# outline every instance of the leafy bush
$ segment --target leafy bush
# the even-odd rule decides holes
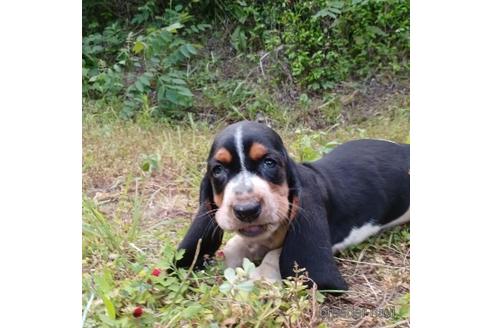
[[[213,28],[213,38],[229,40],[232,52],[253,60],[255,65],[266,58],[269,77],[267,88],[260,86],[266,94],[286,80],[296,83],[302,93],[322,95],[323,90],[333,88],[343,81],[365,79],[379,73],[407,74],[409,67],[409,0],[293,0],[177,1],[150,0],[144,1],[132,0],[124,3],[104,0],[83,0],[83,93],[86,98],[122,103],[120,114],[126,118],[133,118],[144,109],[153,117],[183,118],[185,110],[193,106],[193,92],[189,85],[198,85],[191,80],[204,75],[203,56],[197,56],[201,48],[197,41],[211,37]],[[229,80],[220,78],[210,82],[210,89],[224,89]],[[261,101],[247,109],[254,115],[265,104]],[[230,100],[233,106],[224,106],[232,113],[242,105]],[[217,53],[226,52],[230,56],[230,49],[219,49]],[[235,76],[232,84],[244,78]]]
[[[128,30],[124,30],[116,23],[112,24],[104,29],[103,33],[94,33],[83,38],[83,92],[88,96],[94,98],[115,97],[124,98],[124,104],[122,112],[123,117],[131,118],[145,106],[158,114],[174,114],[177,109],[189,107],[193,96],[188,87],[187,81],[188,75],[183,65],[193,56],[197,54],[198,45],[187,40],[192,34],[201,33],[211,26],[207,24],[189,24],[192,18],[179,4],[173,9],[166,9],[163,16],[155,16],[154,11],[155,7],[155,1],[149,1],[140,7],[132,20]],[[134,32],[130,30],[140,26],[145,26],[141,32]]]
[[[299,1],[286,0],[280,1],[265,1],[259,2],[250,0],[231,2],[226,10],[238,25],[231,35],[231,42],[238,51],[253,50],[245,45],[256,45],[254,50],[265,49],[271,52],[283,53],[292,75],[299,84],[312,90],[331,88],[338,82],[351,78],[363,78],[379,72],[399,73],[408,70],[409,46],[409,0],[347,0],[341,1],[321,0]]]

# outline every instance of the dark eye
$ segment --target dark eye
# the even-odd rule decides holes
[[[268,168],[273,168],[277,165],[276,161],[270,158],[266,158],[264,161],[264,165]]]
[[[214,177],[217,177],[223,174],[224,170],[223,166],[221,165],[217,165],[212,169],[212,173]]]

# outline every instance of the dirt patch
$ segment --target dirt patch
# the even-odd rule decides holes
[[[336,88],[335,91],[339,96],[340,102],[342,106],[342,114],[345,121],[355,123],[370,117],[381,115],[395,107],[409,107],[409,87],[408,82],[395,80],[389,78],[381,77],[375,78],[363,83],[345,83]]]

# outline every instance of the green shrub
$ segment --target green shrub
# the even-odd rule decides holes
[[[88,35],[83,38],[83,91],[86,96],[94,98],[121,98],[125,100],[121,114],[127,118],[132,118],[136,113],[146,106],[156,115],[175,115],[177,110],[191,106],[193,94],[188,88],[186,67],[184,66],[192,56],[196,55],[199,46],[189,41],[191,35],[203,32],[211,26],[207,24],[191,24],[192,16],[179,4],[173,9],[166,9],[163,16],[156,16],[154,12],[156,6],[154,1],[149,1],[139,8],[127,29],[123,29],[116,23],[112,24],[104,29],[103,33],[96,33]],[[142,31],[132,32],[138,27],[143,27]]]
[[[201,83],[192,80],[207,75],[202,71],[209,65],[202,65],[205,56],[197,56],[201,48],[197,41],[212,37],[225,39],[236,54],[247,54],[242,60],[252,60],[255,65],[266,58],[260,79],[265,83],[259,87],[266,96],[221,92],[214,94],[204,91],[205,99],[222,106],[231,116],[253,116],[258,112],[274,111],[278,104],[270,104],[268,94],[287,80],[296,83],[301,93],[323,95],[323,90],[333,88],[343,81],[365,79],[384,72],[393,75],[409,73],[409,0],[292,0],[178,1],[165,1],[157,0],[120,2],[83,0],[83,93],[86,98],[99,99],[108,103],[122,102],[120,115],[126,118],[135,118],[138,112],[146,111],[146,117],[185,118],[187,110],[193,106],[193,93],[190,85],[195,87]],[[207,83],[208,90],[221,89],[230,81],[219,76]],[[230,49],[218,49],[219,60],[228,59]],[[244,75],[231,78],[233,85],[242,80]],[[254,80],[254,75],[248,73],[245,79]],[[233,97],[217,101],[216,96]],[[206,107],[200,104],[196,108],[200,110]],[[218,42],[219,46],[223,48],[224,42]],[[256,91],[253,84],[249,89]],[[220,53],[226,53],[225,59]]]
[[[382,72],[399,73],[408,71],[409,45],[409,0],[352,0],[336,1],[324,0],[294,1],[290,0],[276,1],[267,0],[260,2],[251,0],[231,2],[227,6],[228,13],[238,26],[231,35],[231,42],[238,51],[265,49],[269,51],[283,53],[292,75],[297,83],[312,90],[332,88],[338,82],[351,78],[364,78],[370,75]]]

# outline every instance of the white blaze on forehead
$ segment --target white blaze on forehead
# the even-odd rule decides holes
[[[235,140],[236,151],[237,151],[240,161],[241,169],[242,171],[246,171],[245,165],[244,146],[243,148],[242,137],[242,126],[238,126],[238,128],[237,128],[234,136]]]
[[[252,179],[253,175],[246,171],[241,171],[237,176],[232,179],[229,183],[233,192],[241,194],[241,193],[245,193],[252,192],[253,190],[253,184]]]

